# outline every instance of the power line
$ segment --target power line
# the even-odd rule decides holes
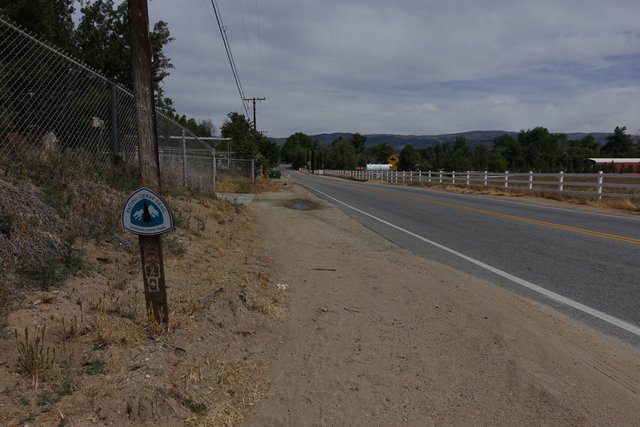
[[[262,45],[260,25],[260,13],[258,5],[258,0],[255,0],[256,12],[256,29],[258,40],[258,54],[260,69],[260,81],[262,93],[266,93],[265,91],[265,87],[264,70],[262,52]]]
[[[217,22],[223,42],[228,59],[236,84],[241,100],[244,109],[247,117],[249,117],[249,112],[247,106],[245,102],[245,97],[240,80],[235,63],[227,37],[225,29],[222,23],[220,15],[217,8],[215,0],[211,0],[211,4],[214,10]]]

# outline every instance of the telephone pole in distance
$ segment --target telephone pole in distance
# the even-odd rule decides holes
[[[265,97],[259,98],[254,97],[252,98],[244,98],[245,101],[252,101],[253,103],[253,126],[255,132],[257,130],[256,123],[256,101],[262,101],[267,99]]]

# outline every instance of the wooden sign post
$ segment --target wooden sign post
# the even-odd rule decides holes
[[[151,48],[149,36],[149,24],[147,0],[128,0],[128,10],[134,90],[137,116],[137,126],[139,146],[139,164],[141,173],[142,185],[153,191],[160,192],[160,178],[155,111],[152,79],[151,56]],[[161,240],[160,235],[140,235],[139,240],[143,272],[144,288],[147,311],[153,314],[156,321],[167,326],[169,319]],[[144,209],[143,215],[148,215],[148,208]]]

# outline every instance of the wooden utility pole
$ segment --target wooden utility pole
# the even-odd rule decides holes
[[[152,79],[151,56],[151,48],[149,36],[149,24],[147,0],[128,0],[128,11],[135,99],[137,116],[137,125],[139,148],[139,164],[141,173],[142,185],[158,193],[160,192],[160,178],[159,161],[157,145],[157,132]],[[139,239],[143,272],[145,299],[148,313],[152,312],[156,322],[168,325],[169,318],[162,251],[161,237],[157,235],[148,236],[140,235]]]
[[[256,101],[262,101],[267,99],[265,97],[259,98],[254,97],[252,98],[244,98],[245,101],[252,101],[253,103],[253,126],[255,132],[257,130],[256,121]]]

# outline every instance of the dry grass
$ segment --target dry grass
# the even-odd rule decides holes
[[[90,327],[93,342],[100,346],[117,345],[133,345],[140,344],[146,336],[140,325],[129,319],[116,316],[112,316],[103,314],[97,314],[93,320]]]
[[[244,417],[245,407],[251,406],[261,398],[266,391],[255,378],[264,371],[259,365],[242,360],[237,361],[219,363],[216,383],[208,387],[213,400],[211,406],[204,417],[190,420],[193,425],[220,426],[238,426]]]
[[[251,300],[249,304],[249,309],[267,315],[273,319],[279,319],[283,317],[286,313],[286,309],[278,305],[270,298],[266,296],[262,295],[255,295]]]
[[[13,295],[15,287],[15,277],[10,274],[0,276],[0,338],[6,337],[8,335],[6,319],[8,314],[13,306],[14,297]]]
[[[253,184],[250,178],[248,177],[231,175],[223,173],[220,173],[217,178],[216,183],[216,192],[227,193],[253,193]]]
[[[276,181],[266,177],[262,176],[258,176],[255,181],[254,190],[255,193],[261,193],[279,191],[283,189],[283,183],[280,181]]]
[[[589,197],[581,197],[561,195],[557,193],[535,192],[531,192],[512,188],[507,191],[497,187],[467,186],[456,186],[444,184],[413,183],[408,185],[420,187],[425,187],[450,192],[462,194],[469,194],[510,197],[535,197],[566,202],[574,204],[604,208],[615,209],[637,213],[640,212],[640,200],[633,199],[603,198],[599,200]]]
[[[35,326],[32,334],[29,333],[29,326],[25,327],[23,335],[19,335],[17,329],[15,332],[15,337],[18,342],[18,371],[22,374],[29,375],[32,379],[35,388],[37,387],[38,381],[49,371],[53,368],[56,352],[55,348],[45,345],[45,338],[46,324]]]

